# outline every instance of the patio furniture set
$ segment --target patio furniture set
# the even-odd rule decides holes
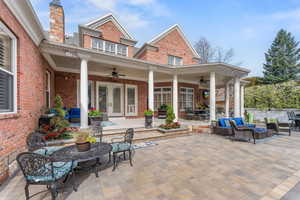
[[[287,113],[290,121],[289,123],[285,123],[281,122],[277,119],[269,118],[265,118],[265,128],[259,128],[254,124],[248,124],[244,122],[243,118],[221,118],[217,121],[212,122],[212,131],[214,134],[231,137],[231,139],[238,140],[249,141],[253,140],[254,145],[258,139],[263,139],[275,135],[279,135],[283,132],[287,132],[290,137],[291,135],[291,130],[298,128],[300,131],[299,121],[300,123],[300,116],[297,116],[293,111]]]
[[[209,111],[207,110],[196,109],[194,110],[190,109],[186,109],[185,116],[187,120],[208,120],[209,118]]]
[[[113,172],[116,168],[118,163],[121,159],[122,156],[125,161],[126,159],[126,153],[128,153],[128,158],[132,167],[132,155],[133,147],[132,142],[134,134],[134,130],[131,128],[126,131],[124,137],[113,138],[111,144],[102,142],[102,128],[99,123],[92,123],[92,131],[94,136],[98,136],[98,141],[91,144],[91,147],[88,151],[80,152],[76,145],[62,146],[48,146],[44,138],[44,135],[38,132],[31,133],[27,138],[28,152],[20,153],[17,157],[17,161],[26,181],[25,194],[27,200],[43,191],[30,196],[29,189],[29,185],[46,185],[48,191],[49,189],[53,200],[57,199],[58,190],[64,187],[66,183],[69,179],[74,191],[77,191],[76,173],[83,170],[88,171],[93,171],[98,178],[101,164],[105,164],[106,168],[110,162],[111,164],[111,157],[113,157]],[[102,163],[106,155],[110,159],[105,163]]]

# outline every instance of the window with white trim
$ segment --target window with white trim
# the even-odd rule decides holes
[[[180,57],[169,55],[168,58],[168,64],[171,65],[182,65],[183,63],[182,58]]]
[[[51,88],[51,75],[49,71],[47,69],[46,74],[46,78],[45,89],[46,103],[46,107],[49,108],[51,107],[51,96],[50,92]]]
[[[96,38],[92,38],[92,48],[101,51],[105,51],[105,52],[114,54],[118,55],[127,56],[128,54],[128,46],[121,44],[116,43]]]
[[[171,87],[155,87],[154,90],[154,109],[157,110],[162,106],[160,105],[164,105],[164,104],[168,105],[172,105],[172,91]]]
[[[189,109],[193,109],[194,101],[194,89],[192,88],[187,88],[181,87],[180,90],[180,109],[183,110]]]
[[[4,24],[0,22],[0,113],[8,113],[16,111],[16,91],[15,93],[16,87],[16,75],[15,71],[16,65],[15,67],[16,59],[16,38]]]

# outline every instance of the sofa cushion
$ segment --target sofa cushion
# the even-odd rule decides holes
[[[246,124],[245,126],[249,128],[255,129],[254,128],[257,126],[255,124]]]
[[[50,163],[47,164],[39,169],[38,170],[38,174],[48,174],[50,175],[40,176],[26,176],[27,180],[34,182],[43,182],[54,181],[59,179],[67,175],[72,169],[73,168],[75,168],[75,166],[74,162],[54,162],[53,165],[54,178],[53,176],[49,174],[49,170],[51,170],[51,166]]]
[[[267,123],[277,123],[277,119],[273,118],[266,118]]]
[[[231,119],[235,121],[237,126],[244,126],[245,124],[242,118],[233,118]]]
[[[48,147],[44,147],[36,150],[33,152],[41,155],[49,155],[47,156],[51,155],[56,151],[64,147],[65,146],[46,146]]]
[[[263,128],[255,128],[255,130],[254,128],[255,132],[259,133],[263,133],[267,132],[267,129]]]
[[[129,150],[131,147],[132,146],[128,143],[115,143],[111,144],[112,146],[112,152],[115,152],[113,153],[117,152]]]
[[[222,118],[220,119],[219,120],[219,126],[223,128],[227,128],[231,127],[229,121],[231,119],[227,118]]]

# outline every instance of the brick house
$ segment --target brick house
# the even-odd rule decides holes
[[[107,113],[109,117],[131,118],[142,117],[145,109],[157,110],[163,103],[172,105],[177,119],[184,117],[185,109],[194,109],[199,104],[209,105],[211,121],[216,118],[216,107],[220,105],[225,108],[225,116],[229,115],[230,100],[229,95],[232,84],[234,89],[234,115],[239,116],[244,113],[243,100],[243,86],[240,80],[249,73],[247,69],[222,63],[199,64],[199,56],[186,37],[179,25],[174,25],[145,44],[140,48],[136,48],[137,41],[119,22],[113,14],[109,14],[82,25],[78,25],[78,32],[71,36],[65,36],[65,23],[64,8],[59,0],[53,0],[50,4],[50,30],[45,33],[29,1],[5,0],[0,0],[0,184],[8,175],[9,171],[8,167],[14,160],[17,153],[26,149],[25,141],[27,134],[37,128],[37,122],[39,117],[46,109],[51,107],[55,95],[61,95],[67,108],[80,107],[81,111],[81,128],[88,128],[88,108],[93,107]],[[226,98],[216,103],[216,90],[223,88]],[[209,99],[204,95],[205,91],[210,91]]]

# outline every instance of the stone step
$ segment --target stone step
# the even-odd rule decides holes
[[[151,131],[149,130],[142,132],[135,132],[135,134],[133,140],[135,142],[145,141],[165,139],[175,137],[190,135],[192,132],[188,130],[175,132],[165,133],[161,133],[160,131],[154,130]],[[104,137],[102,138],[104,142],[112,142],[112,138],[118,138],[122,139],[122,136],[124,136],[124,133],[118,133],[120,134],[107,135],[107,134],[102,136]]]
[[[110,130],[103,130],[103,135],[112,135],[125,134],[125,133],[127,129],[112,129]],[[147,128],[134,128],[134,132],[136,133],[140,133],[147,132],[157,131],[157,128],[153,127],[155,128],[145,129]]]

